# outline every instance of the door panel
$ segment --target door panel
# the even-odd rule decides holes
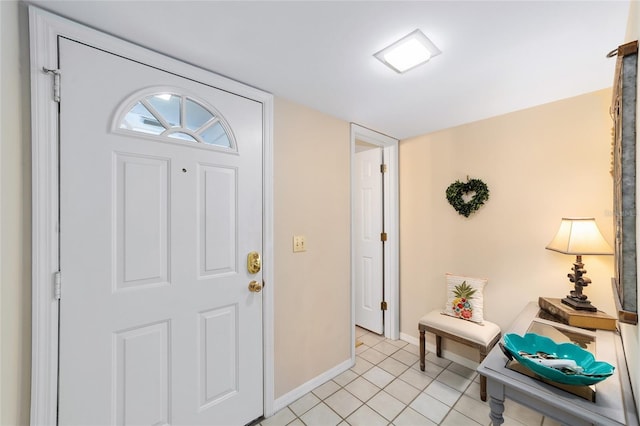
[[[152,158],[115,153],[115,199],[116,223],[113,229],[115,233],[112,238],[116,241],[116,264],[117,290],[155,284],[167,284],[169,273],[169,202],[170,198],[168,174],[169,163],[167,159]]]
[[[199,184],[201,190],[199,196],[199,223],[201,228],[198,234],[200,238],[200,252],[201,276],[217,275],[236,271],[236,238],[235,233],[237,220],[236,201],[237,173],[235,169],[219,167],[208,165],[200,165]],[[222,205],[224,209],[218,207]]]
[[[383,299],[383,249],[381,241],[381,234],[383,230],[382,176],[380,172],[380,166],[382,162],[382,150],[376,147],[360,151],[355,154],[356,195],[354,204],[355,224],[355,292],[356,296],[355,309],[355,321],[357,325],[379,334],[383,333],[383,312],[380,305]]]
[[[239,369],[237,353],[239,335],[237,325],[237,304],[212,310],[200,314],[200,369],[199,376],[202,380],[201,389],[201,409],[209,405],[214,405],[238,392],[238,377]]]
[[[115,385],[117,398],[115,402],[116,423],[126,425],[148,425],[169,424],[170,400],[170,358],[169,323],[164,321],[160,323],[138,327],[115,334]]]
[[[60,305],[59,424],[152,424],[229,425],[246,423],[262,415],[262,294],[248,291],[250,280],[262,281],[262,274],[249,274],[242,261],[249,252],[262,248],[262,107],[260,103],[62,38],[60,44],[63,96],[60,108],[60,262],[64,288]],[[207,145],[184,133],[173,133],[173,139],[123,130],[115,120],[129,98],[138,93],[145,100],[154,90],[171,93],[171,122],[145,113],[145,128],[178,126],[185,121],[192,130],[210,118],[187,100],[183,109],[175,109],[183,92],[221,116],[233,142]],[[155,109],[162,110],[163,96],[152,97]],[[189,111],[198,113],[203,119],[189,121]],[[216,121],[216,133],[225,129]],[[218,134],[211,141],[226,140]]]

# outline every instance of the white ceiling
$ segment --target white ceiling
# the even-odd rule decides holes
[[[216,72],[347,121],[354,122],[401,139],[601,89],[612,85],[615,59],[606,59],[605,54],[623,43],[630,1],[281,1],[86,1],[31,1],[44,8],[144,46]],[[422,30],[443,52],[428,63],[402,75],[397,74],[372,57],[380,49],[417,28]]]

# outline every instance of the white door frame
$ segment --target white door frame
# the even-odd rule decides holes
[[[59,269],[58,200],[58,104],[53,101],[54,87],[54,76],[45,72],[43,68],[58,69],[58,37],[65,37],[186,77],[230,91],[261,103],[263,107],[263,139],[264,143],[263,166],[263,275],[266,285],[263,291],[264,416],[268,417],[274,413],[274,307],[273,220],[273,96],[269,94],[197,67],[181,62],[29,5],[30,38],[32,137],[32,338],[31,425],[55,425],[57,416],[58,314],[59,305],[55,290],[56,273]],[[64,100],[64,86],[61,93]]]
[[[355,361],[355,244],[354,231],[356,224],[353,206],[355,193],[355,164],[356,140],[360,140],[383,148],[388,171],[384,175],[385,196],[384,201],[385,228],[388,238],[384,246],[385,254],[385,261],[384,291],[388,308],[385,315],[384,336],[391,339],[399,339],[399,216],[398,207],[399,203],[398,192],[398,140],[391,137],[353,123],[351,123],[351,146],[350,150],[351,170],[351,263],[351,309],[352,357]]]

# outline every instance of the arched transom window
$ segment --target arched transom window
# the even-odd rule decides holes
[[[226,123],[220,115],[191,97],[172,93],[155,93],[138,100],[120,120],[119,128],[124,130],[167,138],[175,139],[214,146],[235,149],[235,145]]]

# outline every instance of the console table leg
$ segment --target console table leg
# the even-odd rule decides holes
[[[489,399],[491,426],[498,426],[504,423],[503,412],[504,414],[505,389],[504,385],[487,377],[487,388]]]
[[[504,414],[504,401],[491,396],[490,399],[490,404],[489,402],[491,412],[490,413],[490,417],[493,426],[498,426],[504,423],[503,412]]]

